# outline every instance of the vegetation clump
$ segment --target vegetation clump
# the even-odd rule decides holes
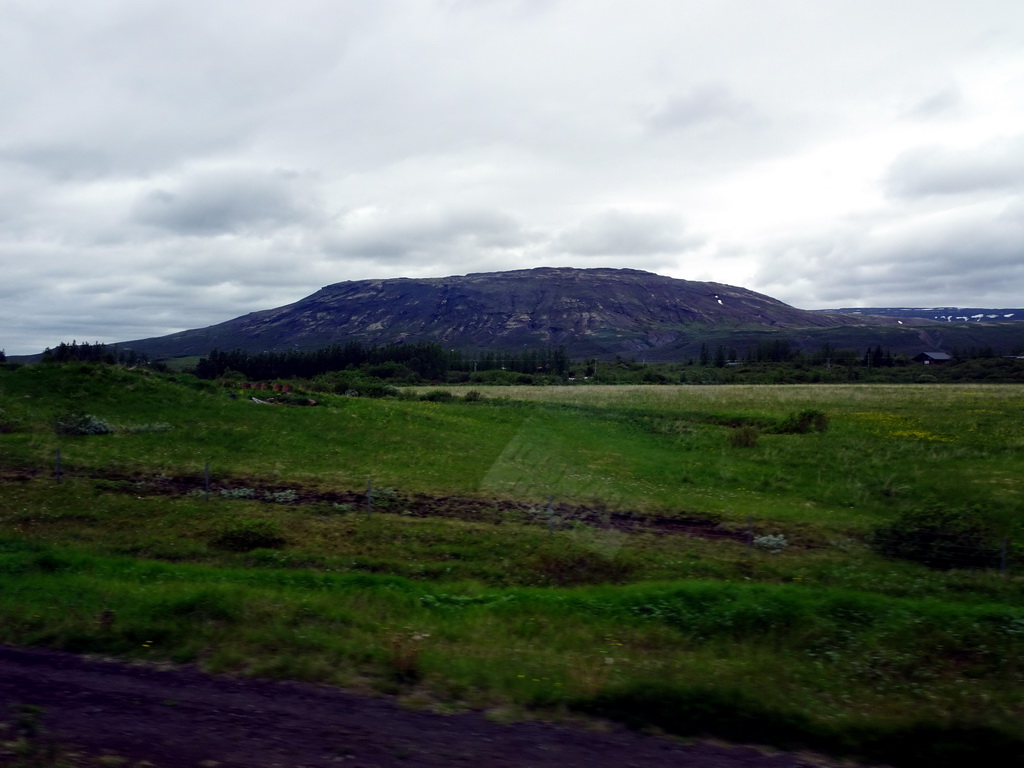
[[[758,549],[770,553],[776,554],[785,551],[789,545],[787,538],[783,535],[779,534],[765,534],[767,535],[755,536],[752,540],[752,545]]]
[[[423,401],[434,402],[448,402],[454,399],[454,395],[450,390],[442,389],[436,389],[423,393],[419,399]]]
[[[620,584],[629,580],[635,571],[635,566],[624,559],[598,551],[579,547],[566,547],[563,542],[558,545],[543,549],[534,556],[529,564],[539,584],[544,585],[570,586],[607,583]]]
[[[78,436],[114,434],[116,430],[110,423],[93,415],[77,412],[68,412],[58,416],[54,423],[54,431],[59,435]]]
[[[286,489],[278,491],[269,491],[264,494],[265,498],[269,501],[280,504],[286,504],[294,502],[298,499],[298,495],[296,491],[292,489]]]
[[[776,431],[783,434],[806,434],[812,432],[825,432],[829,425],[829,417],[823,412],[816,409],[807,409],[788,415],[778,427]]]
[[[891,520],[876,527],[870,540],[874,550],[883,556],[916,562],[937,569],[974,568],[999,568],[1002,552],[1001,540],[977,510],[944,507],[935,505],[904,511]]]
[[[210,541],[211,546],[234,552],[249,552],[256,549],[277,549],[283,547],[287,542],[278,525],[271,521],[260,519],[240,519],[232,522],[214,534]]]
[[[244,488],[237,488],[223,489],[219,490],[219,495],[224,498],[231,499],[250,499],[255,497],[256,493],[255,489],[243,487]]]
[[[733,429],[730,435],[730,446],[738,448],[752,448],[757,446],[760,436],[760,431],[755,427],[751,425],[743,425]]]
[[[0,408],[0,434],[9,434],[18,431],[21,427],[21,421],[7,415],[4,409]]]

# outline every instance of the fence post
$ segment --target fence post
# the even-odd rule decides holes
[[[368,479],[367,492],[367,515],[372,514],[372,479]]]
[[[553,497],[549,496],[547,511],[548,531],[549,537],[553,535],[553,529],[554,525],[553,516]]]
[[[57,483],[61,482],[62,471],[61,462],[61,452],[59,448],[56,448],[56,454],[54,476]]]
[[[210,465],[208,460],[205,464],[204,477],[204,498],[207,503],[209,501],[210,487]]]
[[[748,555],[752,552],[753,536],[753,519],[752,515],[748,515],[747,537],[747,541],[746,548]]]
[[[1008,540],[1005,536],[1001,541],[1000,564],[1000,571],[1004,576],[1007,572],[1008,566]]]

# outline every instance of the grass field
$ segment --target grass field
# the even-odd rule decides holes
[[[958,765],[1007,745],[1024,745],[1024,515],[1024,386],[487,387],[479,400],[454,387],[452,400],[368,399],[315,394],[318,407],[264,407],[213,383],[102,366],[70,365],[0,370],[0,575],[0,641],[195,663],[208,669],[300,678],[401,695],[411,706],[599,714],[677,733],[806,746],[910,765]],[[923,513],[983,532],[999,551],[984,569],[886,558],[870,546],[876,530]],[[58,435],[53,424],[71,410],[95,416],[115,431],[87,436]],[[668,522],[697,521],[698,536],[674,534]],[[813,429],[796,429],[801,412],[818,414]],[[940,729],[952,734],[943,748],[934,736]],[[58,449],[63,477],[53,477]]]

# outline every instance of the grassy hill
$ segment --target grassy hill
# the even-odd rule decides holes
[[[1024,560],[1021,507],[1024,472],[1023,386],[1013,385],[488,388],[482,398],[463,389],[405,391],[402,397],[373,400],[313,393],[317,407],[260,406],[243,391],[193,379],[104,366],[65,365],[0,370],[0,640],[145,659],[195,662],[210,670],[300,678],[399,695],[412,706],[597,714],[679,733],[820,749],[906,765],[962,765],[967,758],[1013,765],[1004,750],[1024,754]]]

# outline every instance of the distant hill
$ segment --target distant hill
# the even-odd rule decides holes
[[[962,308],[958,307],[904,308],[886,307],[888,308],[846,308],[819,310],[824,313],[862,316],[866,315],[905,318],[926,319],[944,322],[1024,322],[1024,309]]]
[[[718,283],[687,281],[631,269],[540,268],[439,278],[348,281],[330,285],[291,305],[248,314],[210,327],[121,344],[159,358],[207,354],[212,348],[248,350],[313,349],[354,340],[371,346],[424,340],[461,350],[521,349],[525,346],[566,345],[573,356],[650,353],[650,359],[669,358],[699,342],[709,329],[754,334],[769,328],[776,332],[862,326],[864,319],[802,310],[750,290]]]
[[[911,315],[867,315],[868,310],[815,311],[798,309],[765,295],[721,283],[688,281],[630,269],[537,268],[439,278],[360,280],[332,284],[290,305],[249,314],[208,327],[118,344],[159,359],[207,355],[213,348],[254,352],[277,350],[313,350],[350,341],[374,346],[408,342],[432,342],[467,353],[564,345],[570,357],[632,357],[649,361],[682,360],[696,355],[703,344],[714,350],[720,345],[743,355],[748,348],[781,340],[809,352],[824,346],[862,350],[879,343],[896,355],[989,345],[1007,351],[1024,344],[1023,327],[1016,323],[972,323],[940,322]]]

